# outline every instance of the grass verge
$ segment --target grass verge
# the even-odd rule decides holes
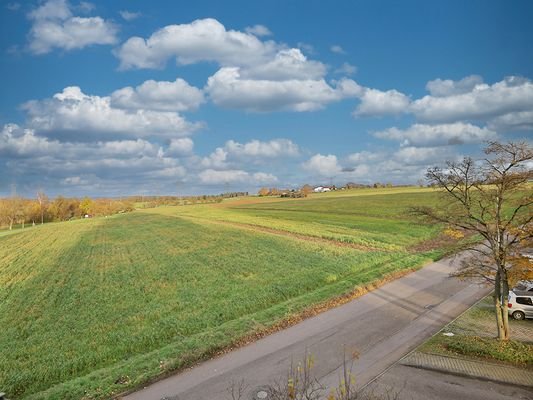
[[[519,321],[509,320],[513,340],[503,341],[496,339],[496,328],[491,296],[487,296],[452,322],[445,327],[437,334],[421,346],[418,350],[425,353],[459,357],[505,364],[533,370],[533,321]],[[444,332],[453,334],[453,336],[445,336]]]

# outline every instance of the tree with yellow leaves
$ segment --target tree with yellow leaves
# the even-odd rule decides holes
[[[465,277],[478,277],[493,284],[495,311],[499,340],[508,340],[510,336],[508,317],[508,294],[510,285],[517,281],[531,275],[531,261],[524,254],[524,249],[532,247],[533,231],[533,215],[532,211],[533,197],[533,170],[530,165],[533,160],[533,150],[527,142],[509,143],[490,142],[485,150],[486,158],[476,161],[468,157],[459,162],[447,162],[447,168],[443,169],[437,167],[429,169],[426,176],[430,184],[442,189],[443,199],[439,207],[418,207],[413,209],[416,214],[424,217],[433,222],[444,223],[450,231],[464,231],[479,235],[483,242],[469,248],[472,255],[466,259],[457,275]]]

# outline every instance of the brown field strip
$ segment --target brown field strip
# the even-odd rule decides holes
[[[341,247],[351,248],[362,251],[375,251],[386,252],[386,250],[368,246],[361,245],[353,243],[345,242],[297,233],[258,225],[230,221],[214,220],[206,218],[179,215],[179,218],[187,219],[191,221],[200,220],[203,222],[232,227],[249,231],[265,233],[280,236],[288,237],[299,240],[319,244],[324,244]]]

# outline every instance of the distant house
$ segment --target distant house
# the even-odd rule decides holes
[[[327,187],[319,186],[313,189],[313,192],[318,193],[327,192],[331,191],[331,188]]]

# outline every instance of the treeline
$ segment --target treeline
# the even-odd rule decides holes
[[[128,200],[131,200],[141,208],[151,208],[166,205],[190,205],[195,204],[218,203],[222,202],[223,199],[227,198],[231,198],[244,196],[248,196],[250,192],[228,192],[226,193],[211,195],[185,196],[143,196],[141,195],[128,197]]]
[[[35,199],[28,199],[18,196],[13,196],[9,198],[0,199],[0,226],[7,227],[11,230],[14,225],[19,225],[23,228],[28,224],[42,224],[46,222],[63,221],[85,217],[102,216],[106,216],[118,213],[131,211],[135,208],[133,202],[128,200],[106,199],[101,198],[97,199],[93,199],[86,197],[82,199],[59,196],[51,201],[44,193],[40,192]]]
[[[313,186],[306,184],[297,189],[290,189],[268,188],[264,187],[259,189],[257,196],[269,196],[292,197],[305,197],[314,191],[315,187],[326,189],[330,191],[352,189],[377,188],[407,187],[411,185],[394,185],[391,183],[382,183],[378,182],[371,184],[363,184],[348,182],[344,186],[328,185],[321,185]],[[424,187],[424,184],[420,184],[421,187]]]
[[[225,198],[247,196],[249,192],[232,192],[215,195],[187,196],[180,197],[176,196],[132,196],[118,199],[110,198],[70,198],[59,196],[52,200],[43,192],[39,192],[35,199],[29,199],[18,196],[0,199],[0,227],[6,227],[11,230],[15,225],[19,225],[23,228],[29,224],[33,225],[90,217],[109,216],[115,214],[133,211],[137,208],[151,208],[166,205],[184,205],[221,202]]]

